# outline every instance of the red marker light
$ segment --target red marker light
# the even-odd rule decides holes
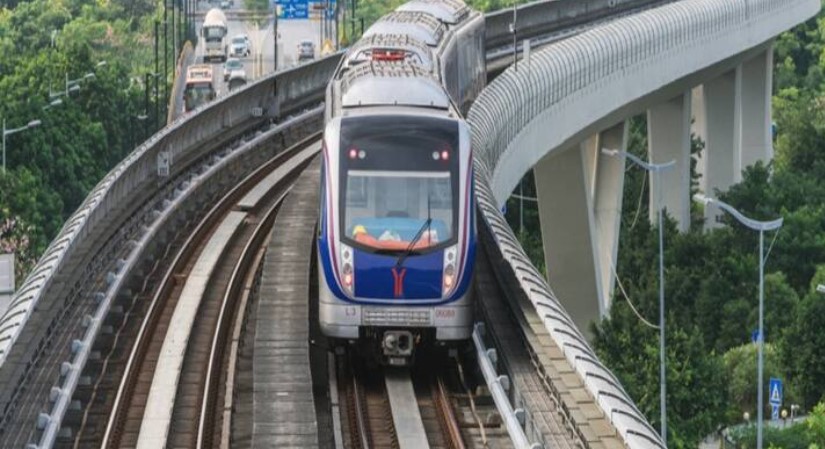
[[[441,152],[441,159],[444,160],[448,160],[449,156],[449,154],[446,150]]]
[[[354,159],[356,158],[358,153],[356,149],[354,148],[353,148],[349,150],[349,157],[350,159]]]
[[[406,54],[406,52],[402,50],[397,50],[377,49],[372,51],[371,57],[373,61],[404,61]]]

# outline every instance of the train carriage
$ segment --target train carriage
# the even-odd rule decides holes
[[[406,365],[413,362],[416,347],[426,344],[450,344],[467,340],[471,333],[473,307],[472,283],[476,238],[475,208],[470,133],[461,115],[485,85],[483,16],[455,0],[416,0],[377,21],[343,58],[327,91],[318,247],[319,277],[319,316],[321,331],[335,343],[352,344],[385,364]]]

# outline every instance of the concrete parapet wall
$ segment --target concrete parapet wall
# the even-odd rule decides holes
[[[171,123],[183,113],[184,105],[184,92],[188,67],[194,63],[195,55],[193,46],[190,41],[186,41],[177,61],[176,66],[174,79],[170,97],[168,101],[167,123]]]
[[[84,202],[66,223],[14,297],[7,311],[0,319],[0,388],[6,382],[13,382],[15,367],[6,366],[12,352],[12,348],[33,313],[43,314],[41,323],[29,330],[33,337],[52,325],[63,298],[73,286],[61,283],[78,277],[79,270],[87,270],[95,265],[89,262],[117,229],[111,229],[113,217],[128,215],[130,210],[136,210],[146,193],[159,190],[168,179],[172,178],[206,153],[209,142],[217,140],[231,127],[248,128],[264,121],[294,113],[323,100],[324,89],[340,58],[340,53],[327,58],[264,78],[176,120],[137,148],[110,172],[92,191]],[[169,155],[170,169],[168,178],[158,177],[158,157],[163,151]],[[21,354],[20,364],[26,365],[25,354]]]
[[[669,2],[674,0],[575,0],[573,1],[552,1],[534,2],[518,6],[516,16],[516,28],[518,40],[560,30],[587,24],[592,21],[657,4]],[[513,21],[513,14],[512,9],[504,9],[486,14],[486,49],[490,49],[511,44],[513,39],[510,26]]]
[[[545,155],[616,123],[631,114],[643,111],[657,100],[671,98],[710,77],[730,69],[782,32],[814,15],[821,5],[815,0],[683,0],[612,22],[552,45],[533,54],[530,61],[520,64],[520,70],[509,69],[490,84],[471,109],[469,119],[472,124],[475,150],[490,171],[492,186],[497,201],[502,202],[527,170]]]

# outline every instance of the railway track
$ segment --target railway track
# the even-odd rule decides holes
[[[61,441],[63,447],[138,447],[142,427],[157,429],[158,421],[144,424],[144,415],[156,417],[151,396],[154,388],[155,396],[168,399],[170,389],[174,405],[165,428],[170,438],[169,442],[177,447],[208,447],[221,441],[226,398],[218,396],[232,393],[232,378],[237,348],[240,320],[235,319],[237,309],[245,307],[248,289],[261,258],[262,248],[281,200],[292,182],[319,149],[316,134],[279,154],[250,175],[227,194],[194,226],[180,228],[186,242],[173,244],[165,250],[167,254],[176,254],[172,263],[164,270],[160,270],[157,262],[146,278],[144,290],[153,292],[150,305],[144,314],[135,314],[142,320],[131,348],[112,345],[128,355],[128,359],[114,361],[110,377],[120,364],[124,374],[115,394],[100,390],[101,396],[114,396],[114,403],[87,410],[78,424],[78,431],[71,442]],[[179,381],[163,390],[157,386],[155,370],[173,352],[178,352]],[[186,293],[192,279],[199,279],[202,295]],[[181,325],[181,311],[188,310],[191,326]],[[192,334],[169,337],[168,331],[178,332],[187,326]],[[204,257],[212,259],[208,273],[203,274]],[[223,234],[222,245],[214,245],[217,234]],[[152,445],[145,435],[143,444]],[[106,426],[99,425],[101,415]],[[104,370],[101,379],[108,377]]]
[[[341,428],[336,438],[347,449],[427,448],[438,449],[509,448],[512,444],[489,394],[479,386],[471,369],[469,379],[465,377],[463,364],[456,358],[437,357],[436,361],[409,369],[388,368],[384,369],[366,367],[363,363],[340,355],[336,361],[336,376],[331,389],[338,392]]]

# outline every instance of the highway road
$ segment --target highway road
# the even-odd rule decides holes
[[[275,46],[274,18],[272,14],[258,18],[252,17],[244,7],[244,0],[235,0],[235,5],[225,10],[229,27],[227,42],[228,46],[234,36],[246,34],[252,42],[252,55],[240,58],[243,64],[249,80],[257,79],[276,70],[274,58]],[[307,19],[294,20],[282,19],[278,23],[278,69],[288,68],[298,64],[298,44],[305,39],[315,43],[316,57],[320,55],[321,45],[320,35],[321,29],[320,22]],[[209,9],[217,6],[218,2],[199,2],[195,22],[199,34],[203,17]],[[227,93],[227,87],[222,77],[223,63],[214,63],[218,96]],[[203,47],[199,44],[195,50],[197,63],[202,61]]]

